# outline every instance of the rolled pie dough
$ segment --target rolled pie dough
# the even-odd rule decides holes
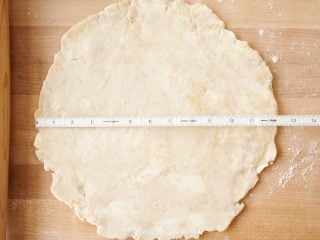
[[[112,5],[99,13],[89,17],[73,27],[63,36],[61,50],[56,56],[42,87],[36,117],[121,116],[215,115],[276,114],[276,104],[271,87],[272,76],[268,68],[257,52],[251,49],[246,42],[237,40],[233,32],[224,29],[224,24],[205,4],[190,5],[180,0],[173,1],[163,0],[125,0]],[[200,127],[196,128],[177,128],[39,129],[35,142],[37,156],[44,164],[44,169],[52,171],[53,181],[51,189],[55,197],[73,208],[79,218],[97,226],[98,233],[109,238],[157,239],[162,240],[183,237],[197,237],[205,231],[224,231],[233,219],[243,209],[243,204],[239,202],[258,181],[258,174],[275,158],[276,150],[274,139],[277,130],[272,127]]]

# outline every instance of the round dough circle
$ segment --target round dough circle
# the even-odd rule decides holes
[[[182,1],[154,0],[125,0],[107,7],[104,11],[89,17],[73,27],[63,36],[61,50],[56,56],[41,90],[37,117],[118,116],[139,116],[257,114],[276,114],[276,106],[271,87],[272,76],[268,68],[257,52],[251,49],[246,42],[237,40],[232,32],[224,29],[224,24],[209,8],[202,4],[189,5]],[[203,128],[189,128],[39,129],[35,142],[37,156],[44,164],[45,169],[52,171],[53,181],[51,190],[56,197],[73,208],[79,218],[96,225],[98,233],[110,238],[167,239],[182,237],[197,237],[205,231],[223,231],[244,206],[239,202],[258,181],[258,175],[276,156],[274,140],[276,129],[272,127],[259,128],[233,127]]]

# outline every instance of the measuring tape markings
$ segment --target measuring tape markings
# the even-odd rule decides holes
[[[36,119],[36,128],[86,128],[109,127],[197,127],[242,126],[316,126],[320,126],[320,115],[259,115],[245,116],[235,115],[233,116],[185,116],[149,117],[70,117],[66,118],[62,117],[41,117]]]

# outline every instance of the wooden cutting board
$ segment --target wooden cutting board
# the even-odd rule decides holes
[[[10,0],[10,9],[12,96],[12,108],[10,154],[8,222],[7,230],[9,240],[103,239],[95,233],[95,227],[77,219],[70,208],[55,199],[50,192],[51,176],[35,158],[33,143],[36,132],[33,122],[33,113],[37,106],[39,91],[55,53],[59,50],[61,37],[68,28],[90,14],[95,14],[113,1],[105,0]],[[235,32],[238,38],[248,41],[252,47],[258,50],[270,67],[274,75],[273,87],[279,106],[279,114],[320,114],[320,0],[283,0],[279,1],[265,0],[209,0],[205,2],[225,21],[228,28]],[[276,162],[262,173],[258,185],[244,198],[245,208],[224,233],[205,233],[202,239],[320,239],[320,128],[293,127],[287,128],[281,127],[276,138],[279,153]],[[272,60],[277,60],[277,56],[281,57],[278,62]]]

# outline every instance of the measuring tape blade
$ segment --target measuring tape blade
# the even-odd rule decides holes
[[[58,117],[44,117],[36,118],[36,128],[93,128],[116,127],[208,127],[231,126],[300,126],[320,126],[320,115],[267,115],[263,116],[259,115],[247,116],[242,116],[237,115],[233,116],[184,116],[150,117],[70,117],[66,118]]]

